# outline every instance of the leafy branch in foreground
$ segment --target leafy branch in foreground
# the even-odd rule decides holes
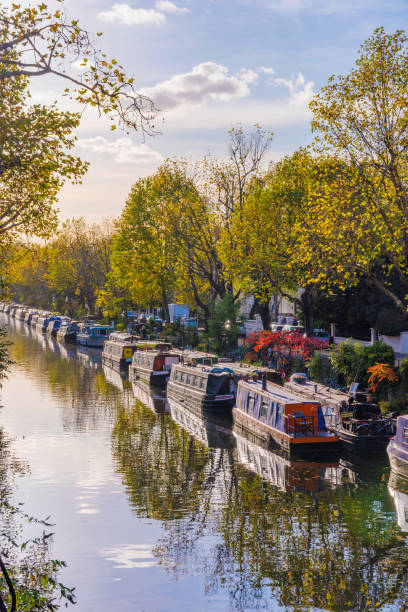
[[[46,3],[24,8],[15,3],[8,7],[0,7],[0,81],[22,76],[29,78],[52,74],[67,81],[66,93],[82,104],[96,107],[100,113],[109,114],[113,122],[112,129],[116,128],[116,123],[127,129],[140,129],[144,132],[151,134],[154,128],[152,122],[156,113],[156,109],[151,99],[135,90],[133,78],[128,78],[123,67],[114,58],[110,59],[95,43],[96,38],[85,29],[80,27],[77,20],[70,20],[62,9],[51,11]],[[62,5],[64,0],[58,0]]]

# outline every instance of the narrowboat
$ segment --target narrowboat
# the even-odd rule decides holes
[[[392,471],[402,477],[408,479],[408,415],[403,415],[398,417],[397,416],[397,421],[395,437],[392,438],[389,443],[387,449]]]
[[[72,343],[76,343],[77,338],[76,338],[79,327],[78,323],[74,321],[70,321],[65,324],[63,322],[57,332],[57,339],[59,342]]]
[[[134,397],[145,405],[156,414],[167,414],[170,410],[169,403],[164,392],[159,390],[152,390],[149,385],[140,380],[132,383],[132,388]]]
[[[371,402],[371,395],[361,392],[347,393],[310,381],[305,373],[294,373],[286,384],[285,388],[321,404],[328,428],[338,435],[344,446],[353,451],[376,451],[381,448],[385,449],[391,438],[394,434],[395,428],[392,415],[383,415],[378,404]]]
[[[153,387],[163,389],[166,387],[173,366],[179,362],[179,357],[177,354],[163,351],[145,350],[137,350],[133,355],[132,362],[129,368],[129,378],[132,383],[141,380]]]
[[[82,346],[95,347],[102,348],[104,343],[113,331],[112,326],[102,325],[97,325],[94,324],[90,325],[85,325],[80,328],[77,332],[76,336],[77,342]]]
[[[103,364],[116,369],[127,369],[132,361],[133,354],[137,349],[136,341],[135,337],[125,332],[115,332],[110,334],[109,338],[105,342],[103,346],[102,359]]]
[[[246,468],[255,473],[260,477],[282,491],[299,491],[314,492],[320,490],[324,484],[331,486],[341,485],[343,481],[339,474],[345,472],[341,460],[331,461],[303,460],[295,459],[280,449],[273,450],[253,441],[246,436],[238,435],[234,430],[234,435],[236,439],[236,457],[238,462]]]
[[[137,338],[137,345],[138,349],[143,350],[170,351],[172,350],[172,345],[171,343],[159,340],[141,340],[139,335],[134,337]]]
[[[230,416],[235,399],[235,393],[236,383],[234,372],[227,368],[199,366],[194,366],[182,364],[177,364],[172,367],[170,378],[167,387],[167,393],[168,397],[178,402],[184,403],[201,415],[202,411],[210,411],[218,414]]]
[[[55,320],[60,317],[56,317],[46,313],[39,316],[36,323],[36,329],[41,333],[45,333],[48,326],[49,322]]]
[[[48,323],[46,330],[46,334],[53,337],[56,337],[57,333],[61,326],[65,326],[69,324],[70,320],[66,318],[58,317],[56,317]]]
[[[235,448],[236,440],[231,429],[221,425],[218,423],[202,416],[191,410],[185,405],[180,404],[174,400],[169,399],[170,413],[173,420],[176,423],[191,435],[210,448],[223,448],[230,449]]]
[[[234,426],[267,442],[273,446],[278,445],[289,451],[330,450],[338,446],[339,438],[327,428],[321,407],[319,403],[291,393],[286,388],[267,382],[265,377],[262,382],[239,380],[238,385],[236,403],[232,412]]]
[[[209,353],[199,351],[179,350],[174,351],[180,356],[180,362],[189,365],[195,365],[195,364],[211,366],[217,364],[219,359],[217,355]]]

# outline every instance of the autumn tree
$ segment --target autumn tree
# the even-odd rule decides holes
[[[100,34],[93,35],[79,24],[78,20],[69,19],[63,9],[63,0],[58,0],[61,6],[53,12],[44,1],[34,6],[24,7],[16,3],[6,6],[0,7],[0,81],[5,82],[9,79],[24,76],[30,79],[52,74],[66,82],[66,93],[83,105],[89,105],[96,108],[100,114],[108,114],[113,122],[112,128],[118,123],[128,129],[140,129],[144,131],[151,132],[155,109],[152,101],[135,90],[133,77],[127,77],[122,66],[115,59],[111,59],[95,43]],[[82,68],[79,72],[74,68],[74,64]]]
[[[324,187],[320,184],[309,212],[315,223],[315,252],[303,250],[303,257],[319,259],[320,274],[330,284],[353,286],[364,275],[402,311],[407,309],[408,281],[408,185],[407,181],[408,153],[408,39],[402,30],[387,35],[383,28],[378,28],[362,46],[354,69],[346,76],[333,76],[311,103],[313,115],[312,127],[316,134],[316,147],[347,163],[347,171],[337,187],[329,183]],[[402,289],[398,295],[386,280],[392,272],[399,277]],[[316,281],[316,273],[309,277]]]
[[[79,114],[59,111],[56,106],[30,105],[27,79],[22,76],[0,82],[0,239],[6,234],[14,235],[21,233],[45,237],[55,231],[57,218],[54,206],[58,193],[65,181],[79,182],[89,165],[70,153],[76,139],[72,135],[73,130],[79,125]]]

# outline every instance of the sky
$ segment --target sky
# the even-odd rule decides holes
[[[389,32],[407,28],[408,0],[173,0],[64,0],[68,15],[90,31],[104,33],[98,41],[105,51],[121,63],[129,76],[133,74],[137,90],[149,95],[163,111],[155,125],[160,134],[145,138],[139,133],[128,134],[110,131],[109,122],[88,110],[83,115],[75,152],[91,164],[81,186],[64,186],[60,196],[61,219],[80,215],[92,222],[120,214],[131,186],[140,177],[152,174],[165,157],[186,156],[196,160],[209,153],[218,156],[226,155],[226,134],[231,125],[238,123],[248,127],[256,123],[275,132],[268,159],[277,159],[311,142],[309,102],[333,74],[346,74],[352,69],[360,46],[379,25]],[[61,84],[55,78],[33,78],[33,101],[49,102],[60,98]]]

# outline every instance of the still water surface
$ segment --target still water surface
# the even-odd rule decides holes
[[[51,514],[55,527],[52,555],[69,563],[59,578],[70,586],[76,586],[79,612],[105,611],[167,612],[180,611],[375,610],[405,610],[408,603],[408,488],[391,480],[386,455],[359,461],[345,454],[324,463],[294,461],[265,450],[245,439],[205,423],[182,407],[172,404],[170,414],[159,414],[164,405],[141,390],[134,390],[116,374],[102,369],[99,352],[67,348],[36,333],[19,322],[8,320],[14,364],[1,394],[1,424],[12,441],[15,457],[27,467],[17,478],[16,500],[25,502],[27,512],[41,518]]]

